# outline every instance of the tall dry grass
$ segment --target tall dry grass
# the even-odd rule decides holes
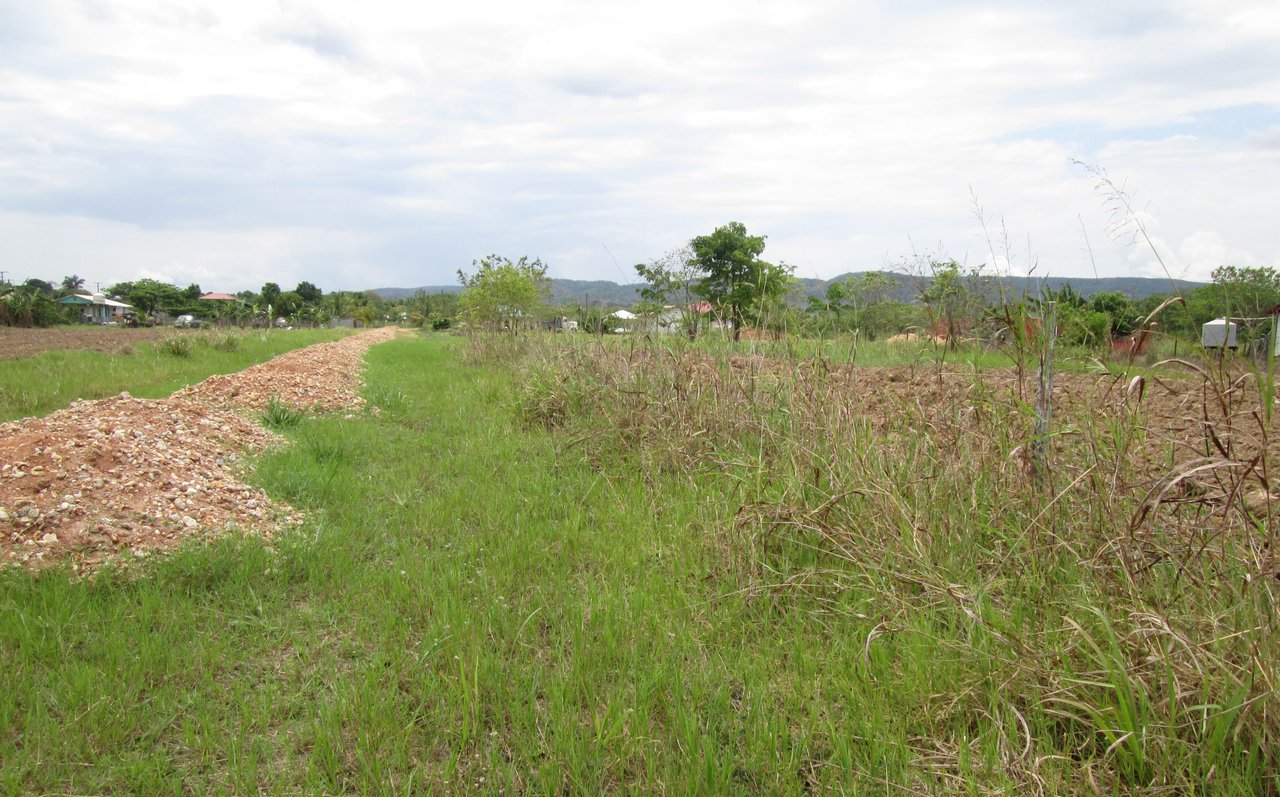
[[[734,502],[718,533],[726,587],[810,612],[837,633],[862,634],[866,675],[906,694],[923,690],[917,737],[906,741],[918,766],[946,778],[969,753],[966,728],[999,736],[999,768],[1030,792],[1165,793],[1275,793],[1280,710],[1275,693],[1280,649],[1274,626],[1280,559],[1276,558],[1269,378],[1225,363],[1165,362],[1137,377],[1120,368],[1095,374],[1058,374],[1053,400],[1054,427],[1045,434],[1021,373],[936,363],[933,368],[860,369],[817,358],[766,357],[640,337],[620,346],[591,343],[521,344],[525,375],[516,406],[524,422],[558,430],[567,448],[605,468],[612,458],[628,457],[649,473],[729,490]],[[922,649],[938,660],[936,683],[895,682],[894,658]]]

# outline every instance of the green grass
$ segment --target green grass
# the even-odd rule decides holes
[[[130,352],[110,354],[85,350],[59,350],[15,360],[0,360],[0,422],[22,417],[47,415],[77,399],[97,399],[127,391],[140,398],[161,398],[188,384],[194,384],[211,375],[238,371],[290,350],[343,337],[348,330],[293,330],[285,332],[271,330],[244,332],[180,332],[160,342],[139,345]]]
[[[260,461],[257,478],[271,494],[314,513],[300,532],[269,542],[231,539],[145,564],[134,579],[109,574],[79,583],[60,573],[0,574],[0,793],[726,794],[1067,793],[1260,793],[1276,789],[1265,687],[1222,688],[1235,675],[1205,670],[1203,684],[1189,684],[1181,646],[1130,612],[1140,604],[1109,582],[1116,572],[1082,558],[1062,514],[1030,522],[1044,507],[1008,493],[999,471],[961,472],[927,441],[857,423],[815,438],[805,432],[800,403],[770,404],[760,392],[749,407],[710,392],[666,393],[668,371],[644,372],[644,394],[629,395],[570,352],[518,352],[519,340],[466,365],[458,339],[430,336],[373,347],[366,376],[382,414],[305,420],[286,431],[293,444]],[[1252,630],[1271,598],[1226,571],[1196,656],[1228,655],[1243,629],[1258,655],[1273,663],[1274,643]],[[1176,578],[1158,566],[1139,589],[1168,591]],[[724,427],[678,437],[699,411]],[[790,470],[799,455],[786,441],[809,445],[799,481]],[[1181,635],[1188,602],[1164,612]],[[819,515],[812,510],[848,487],[859,488]],[[812,473],[838,457],[849,460],[847,470]],[[1210,592],[1200,581],[1182,581],[1197,601]]]

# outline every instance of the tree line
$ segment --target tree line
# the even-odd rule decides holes
[[[1243,343],[1269,331],[1269,313],[1280,306],[1280,274],[1274,268],[1224,265],[1214,270],[1210,284],[1190,290],[1135,299],[1117,290],[1082,296],[1068,283],[1058,288],[1023,289],[1018,293],[985,266],[967,267],[953,260],[933,259],[904,264],[900,273],[907,273],[915,286],[913,301],[898,299],[900,281],[890,272],[865,272],[827,284],[823,295],[803,297],[792,266],[763,259],[766,236],[750,234],[741,222],[731,222],[634,268],[641,281],[640,301],[631,308],[643,318],[662,318],[685,335],[696,336],[715,324],[737,339],[748,327],[805,336],[856,334],[869,341],[913,330],[954,342],[967,338],[990,338],[1008,330],[1014,319],[1043,318],[1051,307],[1060,338],[1067,344],[1103,348],[1144,328],[1184,339],[1198,339],[1201,325],[1224,316],[1239,321]],[[457,272],[463,290],[458,305],[460,320],[484,327],[514,330],[564,316],[578,322],[580,328],[603,333],[617,326],[604,309],[572,302],[551,306],[547,266],[542,260],[491,255],[474,262],[472,273]]]
[[[257,291],[245,290],[234,294],[234,300],[199,298],[206,294],[197,283],[183,287],[148,278],[109,284],[101,295],[131,305],[130,322],[145,325],[188,313],[208,322],[228,326],[266,326],[282,320],[291,326],[324,326],[336,319],[349,319],[362,326],[399,323],[415,326],[447,327],[456,315],[457,295],[423,293],[395,301],[384,301],[375,291],[334,291],[327,294],[311,282],[303,281],[290,291],[273,282],[267,282]],[[0,281],[0,326],[49,326],[80,321],[81,306],[58,304],[58,300],[74,294],[86,295],[85,278],[72,274],[55,283],[33,277],[17,284]]]
[[[1040,317],[1052,306],[1060,336],[1067,343],[1102,348],[1145,327],[1178,337],[1196,339],[1201,325],[1220,316],[1241,319],[1243,343],[1260,336],[1270,327],[1264,320],[1280,303],[1280,274],[1274,268],[1224,265],[1214,270],[1210,284],[1184,292],[1133,299],[1117,290],[1082,296],[1069,285],[1013,295],[999,277],[983,266],[967,267],[953,260],[929,259],[902,267],[915,284],[913,301],[899,299],[899,279],[889,272],[866,272],[830,282],[820,296],[802,296],[791,265],[764,260],[766,236],[751,233],[735,220],[634,268],[642,282],[639,301],[630,308],[644,319],[662,318],[680,332],[694,337],[715,324],[737,339],[749,328],[807,336],[856,334],[869,341],[912,330],[952,340],[996,334],[1014,318]],[[362,325],[394,324],[445,329],[461,321],[473,326],[513,330],[571,318],[582,329],[603,334],[619,326],[606,309],[573,302],[552,305],[548,266],[539,258],[490,255],[473,262],[471,272],[457,271],[462,293],[420,293],[388,301],[373,291],[336,291],[327,293],[305,280],[289,291],[270,281],[256,291],[239,291],[234,301],[201,300],[200,285],[178,286],[147,278],[110,285],[102,293],[131,305],[141,318],[192,314],[215,323],[241,326],[270,324],[281,318],[293,326],[325,325],[338,318]],[[58,298],[83,291],[85,279],[72,274],[56,284],[33,278],[16,285],[0,281],[0,324],[36,326],[77,322],[79,309],[56,304]]]

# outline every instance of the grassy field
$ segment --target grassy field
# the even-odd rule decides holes
[[[1132,526],[1143,499],[1115,470],[1141,451],[1147,432],[1136,415],[1103,416],[1063,438],[1051,475],[1030,479],[1016,455],[1028,442],[1026,411],[963,370],[956,403],[906,399],[874,419],[856,410],[850,388],[819,366],[749,371],[729,354],[629,343],[628,348],[431,337],[380,344],[369,352],[366,395],[384,412],[348,420],[308,418],[289,432],[293,444],[259,462],[257,479],[272,495],[313,512],[301,532],[274,541],[229,540],[150,563],[143,577],[0,574],[0,790],[5,793],[768,794],[1257,794],[1277,792],[1275,579],[1259,577],[1256,555],[1272,526],[1203,503],[1154,506]]]
[[[235,372],[285,352],[315,343],[340,339],[350,330],[303,330],[214,331],[179,333],[159,343],[145,343],[128,353],[107,353],[84,350],[51,351],[18,360],[0,360],[0,422],[22,417],[47,415],[77,399],[97,399],[127,391],[139,398],[159,398],[213,374]]]

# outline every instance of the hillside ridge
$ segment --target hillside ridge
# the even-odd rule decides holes
[[[1151,296],[1190,291],[1207,283],[1162,278],[1124,277],[1082,278],[1078,277],[1023,277],[1011,276],[1000,279],[1007,296],[1038,295],[1044,287],[1056,291],[1067,285],[1086,298],[1103,291],[1119,291],[1136,301]],[[576,302],[588,306],[631,306],[639,302],[642,283],[621,284],[605,280],[582,280],[551,278],[552,301],[556,303]],[[823,295],[828,285],[834,282],[872,272],[850,272],[826,280],[811,278],[797,278],[789,302],[802,306],[809,298]],[[927,286],[931,279],[894,272],[879,272],[891,276],[898,284],[889,292],[890,298],[909,303],[917,298],[920,286]],[[414,288],[383,287],[372,290],[385,300],[405,299],[420,292],[430,294],[461,292],[461,285],[427,285]],[[986,289],[994,299],[999,289],[993,277]]]

